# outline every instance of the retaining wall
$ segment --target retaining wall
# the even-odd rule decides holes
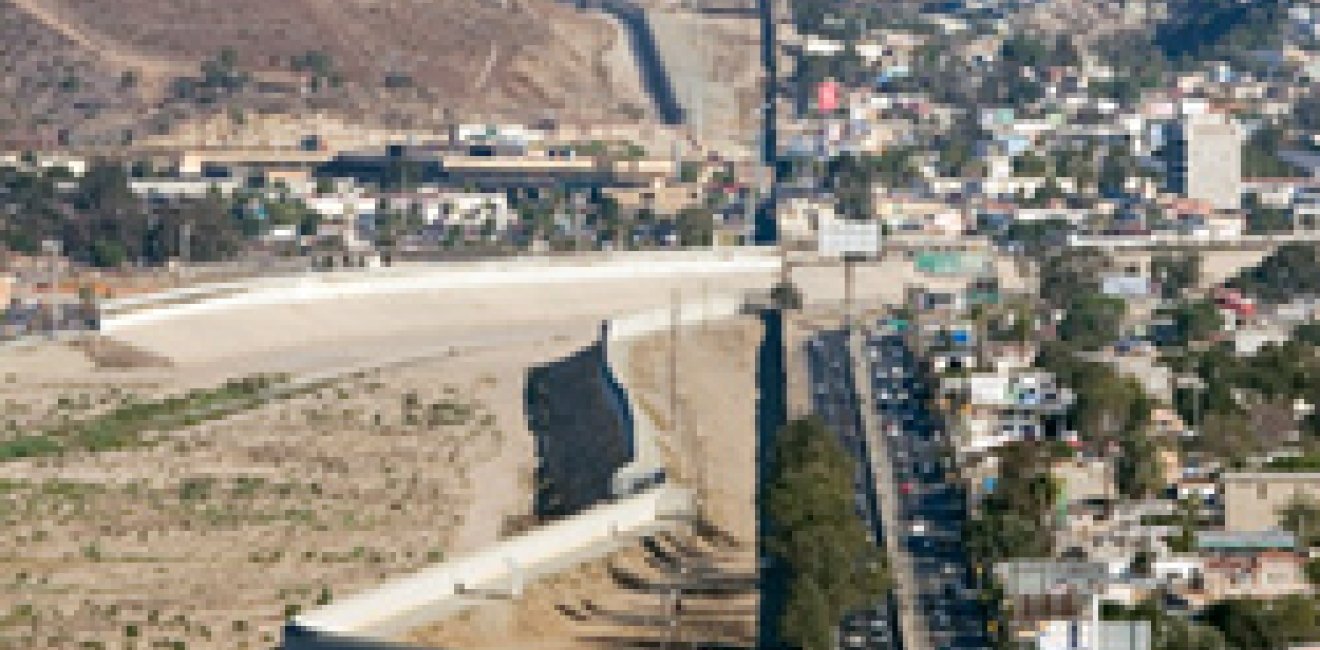
[[[396,638],[415,628],[475,606],[491,598],[505,598],[521,594],[522,585],[609,554],[645,536],[672,529],[691,514],[692,495],[685,490],[669,486],[659,486],[619,501],[599,506],[580,515],[553,522],[522,535],[499,542],[482,551],[428,568],[292,619],[286,628],[286,639],[300,642],[285,647],[303,649],[335,647],[331,645],[307,645],[320,638],[332,643],[355,639],[375,642]]]
[[[602,326],[600,343],[603,349],[601,369],[609,400],[631,444],[631,459],[613,478],[616,500],[556,521],[468,556],[441,564],[292,619],[285,631],[285,650],[333,650],[377,647],[378,640],[398,637],[407,631],[476,606],[495,593],[505,596],[519,594],[524,583],[609,555],[643,537],[665,531],[673,531],[695,514],[694,496],[688,489],[667,483],[662,446],[663,427],[637,406],[629,380],[630,346],[635,340],[669,330],[675,322],[673,308],[663,308],[608,321]],[[724,296],[678,307],[680,327],[737,315],[743,303],[740,298]]]

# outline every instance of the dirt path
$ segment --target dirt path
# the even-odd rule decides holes
[[[173,78],[195,76],[199,73],[199,62],[194,60],[182,60],[153,56],[132,50],[112,39],[99,34],[62,16],[60,11],[45,0],[6,0],[17,8],[75,44],[91,52],[109,64],[137,71],[144,81],[153,82],[165,81]],[[286,71],[258,70],[249,72],[254,79],[267,82],[287,83],[300,79],[299,75]]]
[[[90,51],[95,52],[108,63],[137,70],[145,76],[164,77],[191,75],[198,73],[196,63],[187,63],[144,55],[140,53],[127,51],[110,41],[85,29],[61,17],[55,9],[40,0],[9,0],[14,6],[74,43]]]

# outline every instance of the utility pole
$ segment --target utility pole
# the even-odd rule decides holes
[[[844,276],[844,294],[845,328],[850,335],[855,327],[854,300],[854,266],[856,260],[852,254],[846,253],[843,258]]]
[[[62,253],[63,247],[62,240],[51,239],[43,241],[43,247],[48,257],[49,269],[49,276],[51,287],[48,296],[46,313],[49,319],[48,324],[48,333],[52,338],[58,328],[59,314],[59,306],[57,302],[61,283],[59,258]]]
[[[674,289],[672,295],[670,322],[670,338],[668,366],[670,417],[671,430],[676,433],[679,431],[678,424],[679,411],[678,400],[678,355],[679,331],[681,320],[680,289]]]
[[[185,222],[181,224],[179,234],[179,256],[181,267],[181,272],[185,272],[190,261],[191,231],[191,226],[190,222]]]
[[[676,649],[680,648],[683,641],[682,628],[682,600],[683,582],[686,578],[686,570],[681,553],[675,553],[675,560],[677,564],[677,575],[670,584],[668,603],[669,625],[669,637],[667,647]]]

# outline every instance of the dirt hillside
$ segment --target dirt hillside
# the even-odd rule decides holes
[[[645,120],[648,108],[627,53],[626,37],[611,20],[546,0],[211,0],[0,0],[7,46],[0,49],[0,101],[16,99],[19,89],[50,97],[45,118],[22,110],[0,116],[14,132],[39,131],[43,122],[64,127],[106,122],[121,104],[132,104],[134,113],[179,121],[196,112],[237,109],[267,112],[337,111],[366,118],[380,117],[391,111],[430,116],[448,109],[457,116],[550,116]],[[183,91],[179,79],[202,79],[205,62],[218,60],[226,50],[232,50],[232,71],[246,80],[237,87]]]

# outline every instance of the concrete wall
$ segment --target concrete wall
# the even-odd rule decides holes
[[[628,368],[630,343],[671,327],[672,310],[663,308],[608,321],[600,332],[602,389],[627,433],[630,460],[612,479],[616,500],[559,520],[470,555],[437,565],[297,617],[286,626],[284,646],[290,650],[332,650],[389,648],[388,642],[409,630],[478,605],[491,598],[519,594],[522,584],[608,555],[642,537],[676,529],[694,514],[694,496],[685,488],[663,484],[666,469],[660,451],[662,427],[638,408],[630,393]],[[578,282],[585,280],[772,272],[780,262],[772,250],[736,249],[588,255],[570,257],[518,258],[466,263],[406,266],[380,270],[297,275],[194,287],[107,303],[102,327],[111,334],[170,319],[225,310],[395,293],[404,294],[449,289]],[[735,315],[742,304],[738,297],[723,296],[680,307],[680,322],[685,325]]]
[[[488,549],[432,567],[294,618],[286,628],[287,648],[329,650],[357,638],[370,642],[394,639],[412,629],[475,606],[488,599],[520,594],[523,584],[608,554],[644,536],[676,528],[682,519],[692,514],[692,495],[685,490],[663,485],[494,544]]]
[[[680,276],[709,276],[755,272],[772,272],[778,268],[778,260],[772,250],[744,248],[730,249],[573,255],[569,257],[520,257],[472,262],[405,265],[379,269],[287,275],[240,282],[196,286],[103,303],[102,330],[110,333],[176,317],[244,307],[254,307],[387,294],[404,294],[448,289],[568,283],[596,280]]]
[[[473,593],[518,594],[524,583],[607,555],[642,537],[675,528],[694,512],[693,496],[687,489],[663,483],[667,472],[661,450],[664,428],[635,404],[629,388],[629,350],[633,341],[668,330],[675,320],[672,308],[663,308],[608,321],[602,328],[601,370],[609,401],[627,430],[632,460],[614,475],[614,489],[618,499],[552,523],[472,555],[423,570],[370,591],[295,618],[286,629],[286,650],[372,649],[376,640],[393,638],[419,626],[479,605],[483,599]],[[739,297],[723,296],[679,307],[678,320],[680,327],[737,315],[742,303]]]

